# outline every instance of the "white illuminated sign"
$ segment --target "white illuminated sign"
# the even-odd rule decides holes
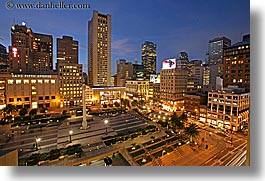
[[[18,51],[16,47],[13,47],[12,50],[12,56],[13,58],[17,58],[18,56]]]
[[[177,62],[176,59],[166,59],[168,60],[164,60],[163,63],[162,69],[175,69],[176,67]]]
[[[150,75],[150,82],[156,83],[160,83],[160,80],[157,75]]]

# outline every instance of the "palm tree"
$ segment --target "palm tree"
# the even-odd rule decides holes
[[[170,122],[175,132],[176,129],[180,129],[179,130],[184,128],[184,123],[181,118],[177,116],[176,112],[175,111],[171,117]]]
[[[197,125],[193,123],[189,126],[190,127],[185,128],[184,132],[186,132],[184,133],[190,137],[190,142],[192,143],[193,142],[192,138],[195,137],[197,137],[199,134],[199,130],[198,125]]]

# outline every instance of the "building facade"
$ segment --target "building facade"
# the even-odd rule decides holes
[[[59,81],[58,75],[42,75],[20,74],[0,74],[0,87],[1,101],[0,103],[2,108],[9,104],[16,106],[19,109],[24,108],[22,107],[33,109],[46,107],[44,108],[56,108],[60,107]]]
[[[208,58],[209,62],[208,63],[209,65],[214,64],[222,64],[223,62],[223,49],[231,45],[231,40],[225,37],[217,37],[219,38],[215,38],[209,41],[208,47],[208,51],[209,55]]]
[[[39,34],[34,32],[24,24],[20,25],[13,25],[11,29],[11,41],[12,45],[9,48],[9,65],[11,73],[20,74],[48,74],[52,72],[53,66],[53,39],[51,35]]]
[[[34,58],[34,62],[38,62],[37,68],[40,70],[37,70],[41,73],[46,73],[53,70],[53,39],[52,35],[41,34],[39,33],[34,33],[34,38],[33,47],[35,54]],[[42,59],[42,57],[45,57],[45,59]]]
[[[156,48],[156,44],[155,44],[152,42],[147,41],[142,44],[142,64],[144,67],[144,72],[147,78],[150,78],[150,75],[152,75],[156,74],[156,59],[157,55]]]
[[[126,96],[127,96],[132,100],[138,100],[136,101],[143,100],[148,100],[149,88],[149,80],[129,80],[127,81],[126,82]]]
[[[91,86],[86,86],[86,101],[87,105],[101,105],[101,106],[105,104],[107,105],[112,104],[112,105],[116,102],[120,103],[122,98],[123,100],[125,97],[125,87],[119,87],[111,86],[105,87],[101,86],[89,87]]]
[[[223,68],[224,74],[223,79],[224,83],[224,87],[226,87],[230,85],[236,85],[242,88],[246,88],[247,91],[250,91],[250,41],[242,41],[224,49],[224,61]],[[245,37],[246,40],[250,40],[250,38],[246,39]]]
[[[57,38],[57,63],[60,64],[78,64],[78,41],[74,40],[73,41],[73,37],[68,36],[64,36],[61,38]]]
[[[88,23],[88,84],[91,86],[109,86],[110,84],[111,72],[111,15],[107,14],[108,15],[97,13],[99,12],[94,10],[92,19]]]
[[[163,102],[165,106],[169,106],[170,107],[172,111],[183,108],[184,93],[185,94],[187,90],[187,81],[188,79],[187,74],[187,70],[180,68],[175,68],[173,69],[162,69],[160,73],[160,98]]]
[[[225,90],[226,91],[213,92],[209,92],[208,95],[208,105],[207,114],[203,117],[200,118],[200,121],[205,122],[209,125],[211,125],[216,128],[224,129],[225,130],[238,131],[242,129],[249,121],[250,111],[250,94],[248,93],[244,93],[238,92],[234,93],[233,91]]]
[[[8,59],[8,54],[5,46],[1,44],[0,45],[0,73],[3,73],[8,72],[9,65],[7,64],[9,64]]]
[[[61,65],[59,62],[59,81],[60,79],[59,85],[61,100],[61,107],[77,107],[81,106],[82,102],[82,87],[83,83],[82,68],[82,64],[66,64],[62,63]]]

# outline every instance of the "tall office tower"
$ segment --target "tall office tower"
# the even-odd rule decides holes
[[[39,71],[44,73],[45,72],[52,71],[53,69],[53,39],[52,35],[41,34],[39,33],[34,33],[34,38],[33,47],[35,54],[38,57],[34,57],[34,61],[39,63]],[[45,57],[45,61],[40,61],[40,59]]]
[[[230,85],[235,85],[241,88],[245,88],[247,90],[245,91],[250,91],[250,35],[247,35],[243,37],[243,41],[235,44],[224,49],[224,60],[223,67],[224,77],[223,75],[224,83],[224,87],[226,87]]]
[[[91,86],[110,86],[111,84],[111,28],[111,15],[107,14],[108,15],[101,14],[94,10],[92,19],[88,22],[88,84]]]
[[[144,72],[146,77],[149,78],[150,78],[150,75],[155,75],[156,73],[156,59],[157,55],[156,48],[156,44],[155,44],[151,42],[147,41],[142,44],[142,64],[144,67],[145,72]]]
[[[8,70],[8,66],[9,68],[8,63],[8,54],[6,48],[6,47],[1,44],[0,45],[0,72],[7,72]]]
[[[60,81],[59,85],[60,89],[61,102],[61,106],[66,107],[70,107],[81,106],[82,100],[82,93],[83,77],[82,64],[78,64],[78,41],[73,40],[73,38],[68,36],[63,36],[63,38],[61,39],[57,38],[57,61],[58,59],[57,65]]]
[[[231,45],[231,40],[225,37],[217,37],[219,38],[215,38],[209,41],[208,48],[208,64],[222,64],[223,62],[223,49]]]
[[[225,37],[219,37],[209,41],[208,50],[209,55],[208,60],[209,60],[208,64],[210,65],[210,83],[213,87],[214,90],[216,90],[216,78],[218,77],[222,77],[223,75],[223,65],[222,67],[223,61],[223,52],[224,48],[230,46],[231,44],[231,40]]]
[[[13,73],[17,73],[26,74],[24,73],[30,74],[34,73],[33,49],[33,43],[34,39],[32,30],[29,28],[23,23],[23,25],[13,25],[11,29],[11,40],[12,44],[9,48],[10,72]]]
[[[78,41],[73,40],[73,38],[69,36],[63,36],[63,39],[57,38],[57,58],[58,62],[56,63],[65,63],[70,64],[68,63],[78,64]]]
[[[174,59],[163,60],[163,65],[162,69],[160,73],[160,98],[162,102],[166,105],[170,107],[175,111],[175,110],[179,110],[179,108],[183,106],[184,94],[186,93],[187,89],[187,81],[188,77],[187,74],[187,70],[181,67],[181,65],[176,65],[177,61],[178,60]]]
[[[52,70],[53,58],[53,39],[51,35],[48,35],[35,33],[23,23],[20,25],[13,25],[11,29],[11,38],[12,46],[9,47],[10,71],[11,73],[30,74],[50,74]]]

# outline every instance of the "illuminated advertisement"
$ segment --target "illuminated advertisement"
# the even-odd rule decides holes
[[[163,61],[163,64],[162,69],[175,69],[176,67],[177,62],[175,58],[173,59],[168,59]]]
[[[138,72],[136,72],[136,77],[139,78],[143,78],[144,76],[144,72],[140,71]]]
[[[11,53],[13,58],[17,58],[18,56],[18,51],[16,47],[13,47],[12,49],[12,53]]]
[[[150,82],[156,83],[160,83],[160,77],[159,79],[158,75],[150,75]]]

